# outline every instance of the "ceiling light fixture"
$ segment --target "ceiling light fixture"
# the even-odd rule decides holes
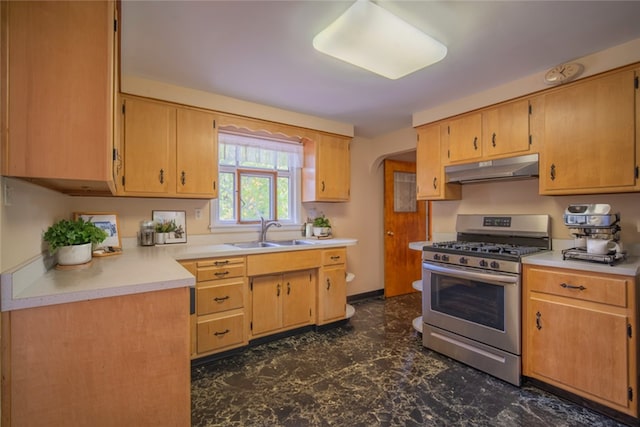
[[[357,0],[351,7],[326,28],[315,36],[312,43],[316,50],[390,79],[397,79],[442,60],[447,54],[446,46],[379,6],[367,0]]]

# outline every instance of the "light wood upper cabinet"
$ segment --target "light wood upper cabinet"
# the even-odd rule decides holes
[[[319,134],[314,138],[303,138],[304,150],[304,166],[302,170],[302,202],[316,201],[337,202],[348,201],[350,197],[350,138],[338,136],[338,135]]]
[[[504,155],[527,154],[530,148],[529,129],[529,102],[527,99],[508,103],[489,109],[482,112],[482,128],[483,158],[503,157]]]
[[[459,199],[461,194],[461,188],[459,184],[446,184],[445,179],[444,168],[442,165],[441,132],[446,132],[446,127],[437,124],[418,128],[417,131],[416,168],[417,190],[417,200],[446,200]]]
[[[637,394],[637,342],[636,289],[636,278],[623,276],[526,265],[524,269],[523,316],[523,374],[550,384],[635,417],[638,413]]]
[[[543,147],[540,160],[540,194],[567,194],[620,192],[640,190],[637,177],[638,157],[634,126],[637,118],[634,114],[635,93],[633,70],[625,70],[577,83],[542,96],[544,103],[544,118]]]
[[[2,174],[8,176],[34,178],[34,182],[71,194],[110,194],[113,187],[112,169],[114,85],[114,46],[117,39],[115,1],[63,2],[2,1],[1,5],[2,29]]]
[[[446,123],[447,129],[447,136],[446,143],[447,149],[446,158],[448,163],[454,163],[474,160],[481,158],[483,154],[482,147],[482,117],[480,113],[473,113],[451,120]]]
[[[178,175],[177,192],[186,195],[208,195],[212,198],[218,197],[218,141],[216,121],[216,117],[212,114],[200,111],[187,109],[177,109],[177,171]]]
[[[122,124],[120,148],[121,158],[118,164],[120,174],[118,195],[131,196],[210,198],[217,198],[218,150],[216,116],[208,112],[176,106],[172,104],[134,97],[122,96]]]

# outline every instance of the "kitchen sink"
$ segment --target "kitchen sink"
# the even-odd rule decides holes
[[[231,243],[229,244],[239,248],[248,249],[267,247],[277,247],[281,246],[281,245],[271,242],[262,242],[255,241],[251,242],[245,242]]]
[[[269,241],[264,243],[270,243],[274,244],[278,246],[284,246],[305,245],[313,245],[314,243],[302,240],[294,239],[290,239],[292,240],[285,240]]]
[[[301,240],[292,239],[290,240],[267,241],[263,242],[256,241],[248,242],[243,242],[231,243],[229,244],[239,248],[246,249],[262,248],[277,247],[290,246],[307,245],[311,245],[314,243]]]

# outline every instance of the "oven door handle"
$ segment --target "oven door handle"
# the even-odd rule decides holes
[[[428,263],[423,263],[423,267],[428,270],[437,272],[464,279],[472,279],[484,281],[484,282],[499,285],[516,285],[519,281],[519,276],[501,275],[497,275],[493,274],[476,272],[472,271],[446,267]]]

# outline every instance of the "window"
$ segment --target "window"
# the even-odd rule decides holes
[[[240,134],[221,129],[219,133],[219,199],[212,201],[214,216],[213,223],[217,225],[233,225],[259,222],[260,218],[275,219],[284,224],[294,224],[298,222],[299,189],[298,182],[300,178],[299,169],[302,163],[302,144],[297,140],[293,141],[273,138],[269,136]]]

